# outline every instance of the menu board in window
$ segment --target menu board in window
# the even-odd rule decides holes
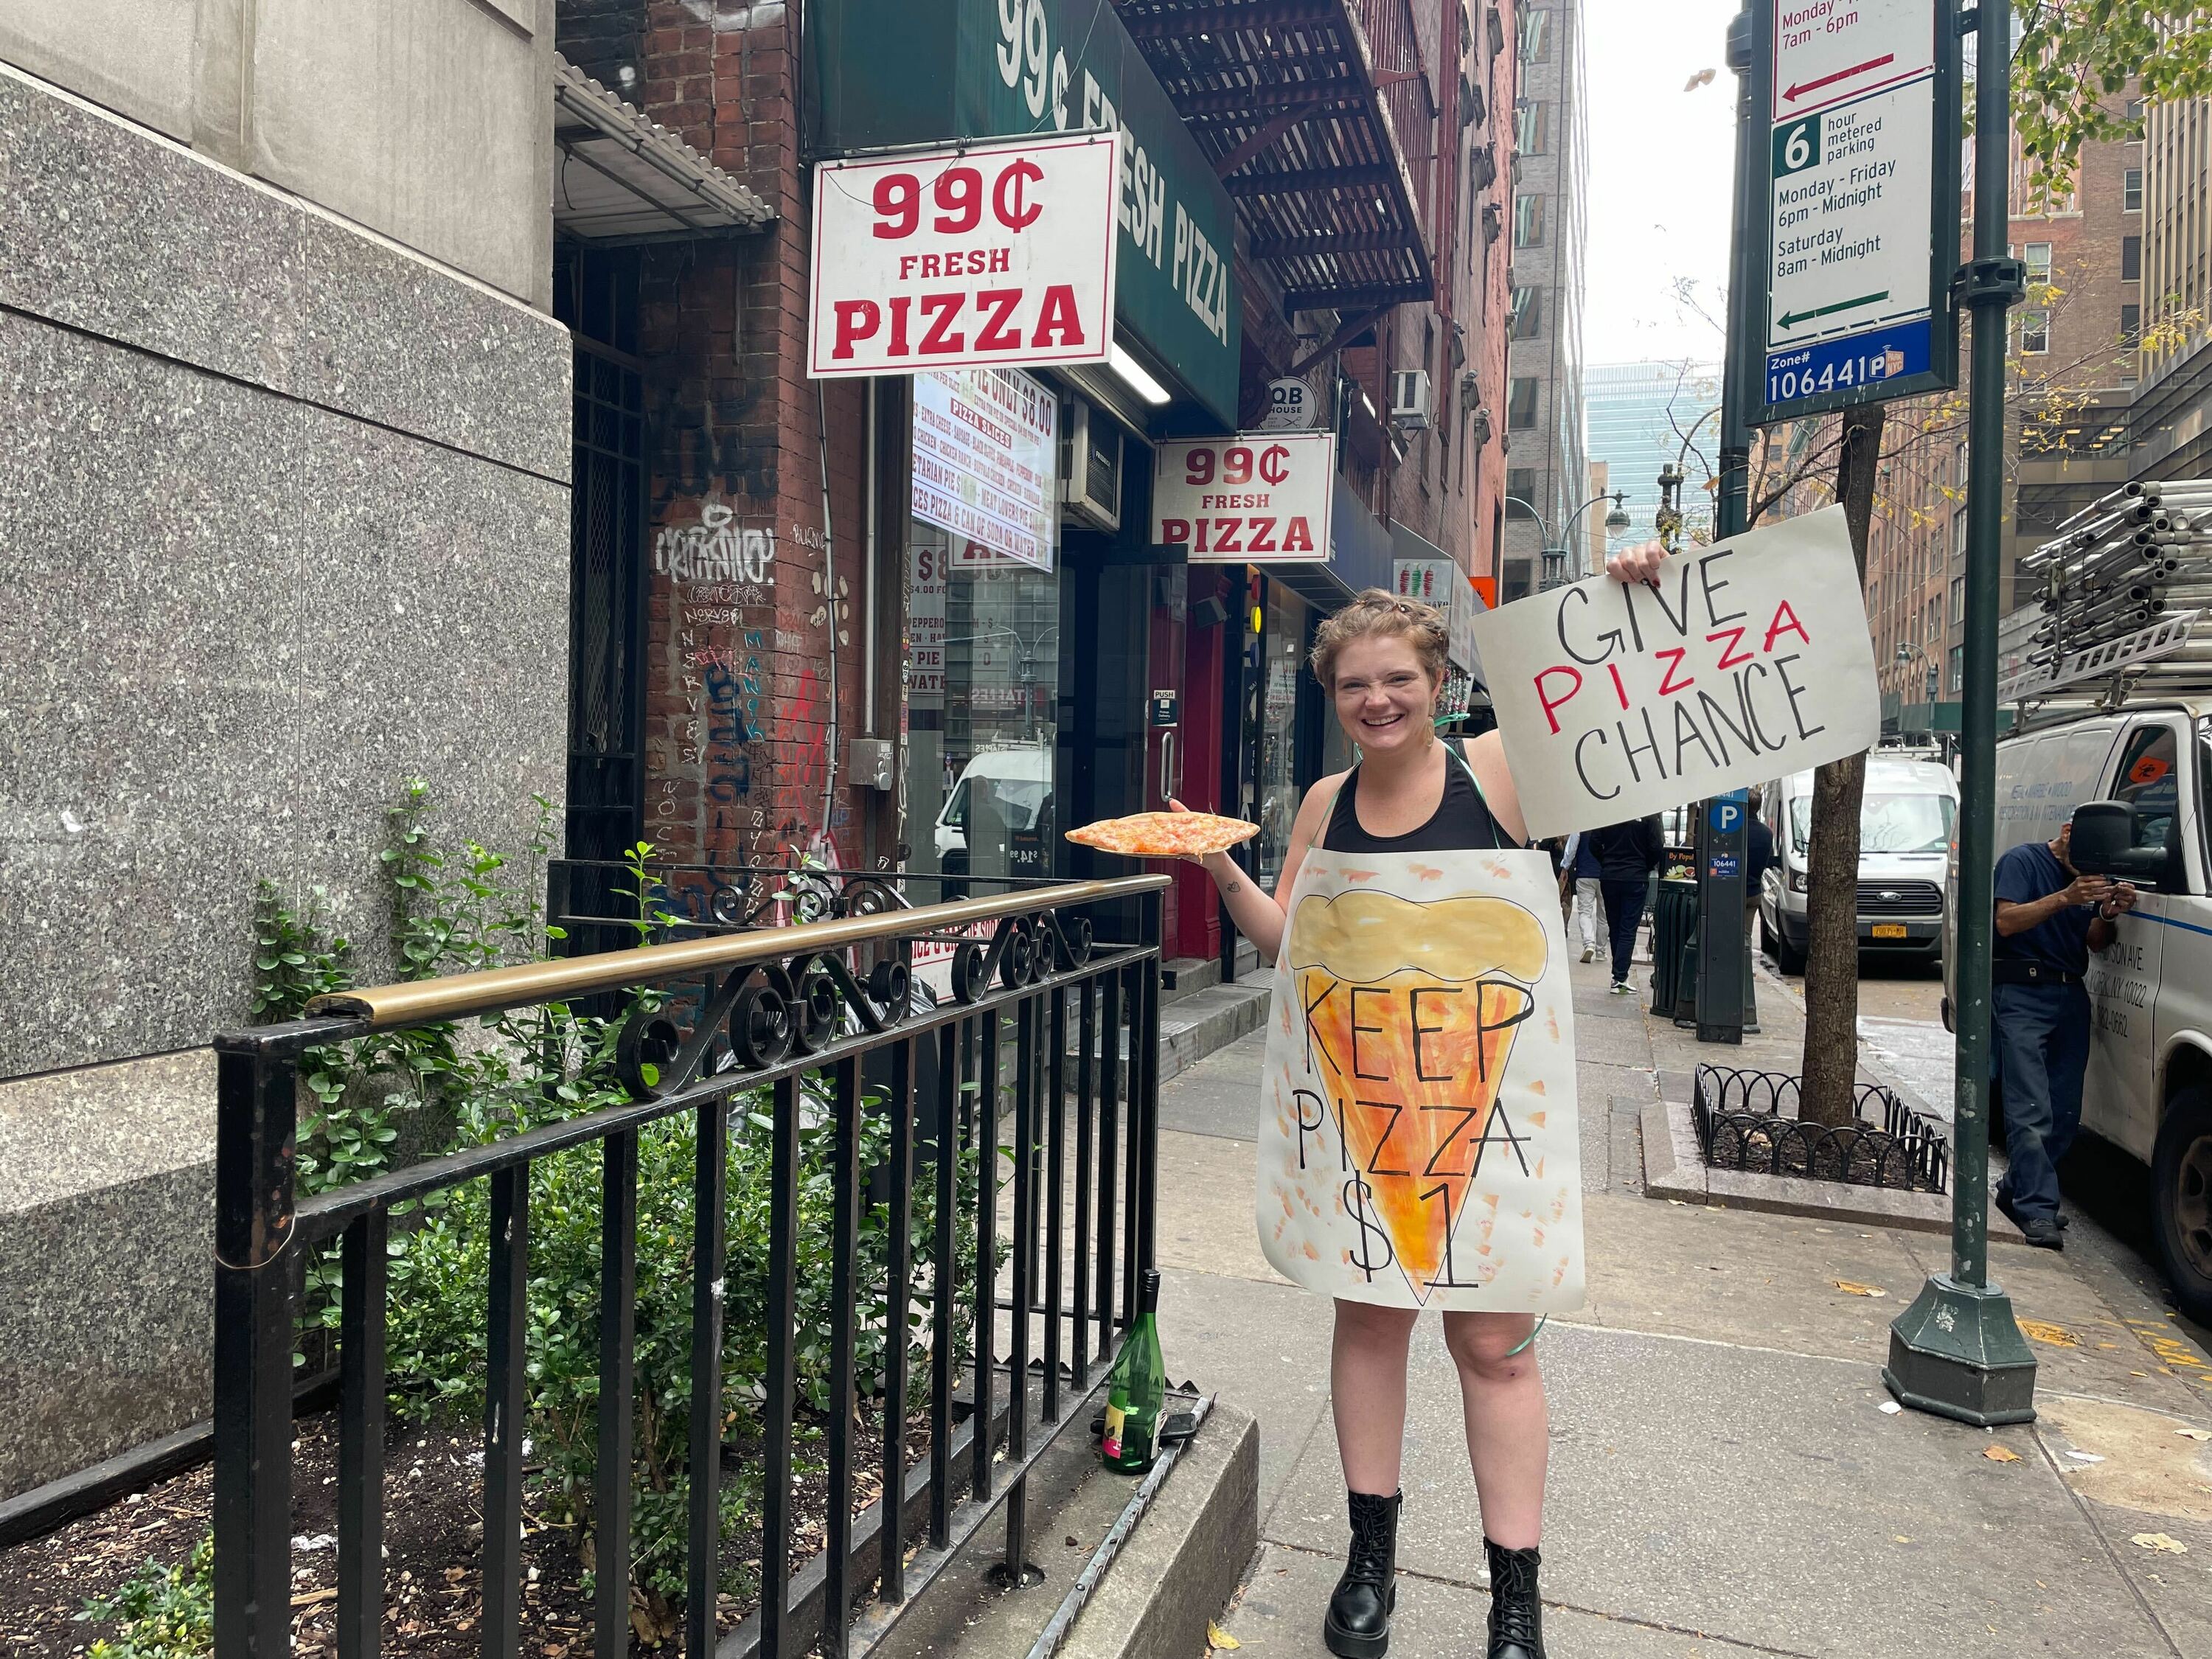
[[[917,519],[945,530],[953,537],[955,566],[1018,564],[1048,572],[1054,568],[1058,518],[1058,402],[1053,392],[1032,377],[1017,371],[980,368],[919,374],[914,380],[913,513]]]

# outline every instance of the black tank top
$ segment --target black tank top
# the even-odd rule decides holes
[[[1339,791],[1322,842],[1327,850],[1373,854],[1432,853],[1474,849],[1511,849],[1522,845],[1506,836],[1486,805],[1462,752],[1455,745],[1451,748],[1444,791],[1436,811],[1425,823],[1400,836],[1379,836],[1366,831],[1358,822],[1355,803],[1360,769],[1353,768]]]

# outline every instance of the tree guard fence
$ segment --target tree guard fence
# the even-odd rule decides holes
[[[1694,1074],[1692,1114],[1700,1147],[1708,1167],[1747,1173],[1797,1176],[1879,1188],[1942,1194],[1948,1190],[1950,1147],[1941,1127],[1881,1085],[1863,1082],[1855,1085],[1853,1121],[1833,1127],[1799,1119],[1801,1079],[1793,1074],[1700,1065]]]

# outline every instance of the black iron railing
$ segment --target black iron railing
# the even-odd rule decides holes
[[[386,1258],[394,1212],[479,1178],[490,1183],[483,1454],[482,1640],[486,1659],[514,1659],[520,1640],[532,1164],[593,1143],[602,1149],[594,1638],[596,1659],[620,1659],[628,1648],[639,1132],[683,1114],[695,1120],[685,1650],[695,1659],[866,1652],[960,1547],[1003,1508],[1012,1570],[1024,1564],[1026,1473],[1102,1378],[1153,1249],[1160,900],[1164,876],[1037,888],[919,908],[833,904],[839,917],[319,998],[304,1020],[219,1036],[215,1387],[216,1642],[222,1659],[270,1659],[290,1648],[293,1358],[303,1256],[340,1245],[337,1649],[341,1659],[372,1659],[384,1613]],[[296,1066],[306,1050],[366,1035],[522,1008],[627,995],[617,1060],[628,1100],[295,1201]],[[726,1633],[719,1629],[723,1340],[728,1139],[733,1097],[765,1092],[771,1139],[759,1610]],[[823,1101],[833,1128],[826,1542],[809,1561],[793,1559],[798,1180],[802,1109]],[[888,1333],[880,1389],[883,1497],[855,1514],[855,1235],[870,1173],[888,1197]],[[927,1455],[907,1467],[909,1351],[903,1311],[927,1304]],[[887,1053],[888,1169],[861,1169],[862,1061]],[[918,1265],[909,1243],[918,1149],[927,1149],[935,1225]],[[943,1000],[915,991],[915,945],[949,941]],[[1009,1237],[999,1240],[1002,1146],[1011,1149]],[[956,1258],[973,1248],[973,1299],[957,1306]],[[1092,921],[1136,917],[1108,943]],[[966,1176],[952,1146],[981,1149]]]
[[[1872,1082],[1855,1084],[1854,1121],[1842,1126],[1826,1126],[1798,1118],[1802,1080],[1796,1075],[1704,1065],[1695,1071],[1692,1112],[1706,1165],[1747,1173],[1782,1175],[1939,1194],[1947,1191],[1949,1164],[1948,1142],[1937,1124],[1907,1105],[1890,1089]]]

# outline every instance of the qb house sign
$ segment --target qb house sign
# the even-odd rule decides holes
[[[1232,270],[1234,215],[1228,196],[1108,0],[814,0],[807,33],[810,136],[816,156],[887,162],[892,149],[977,148],[1004,141],[1044,144],[1102,131],[1119,140],[1107,192],[1113,256],[1112,316],[1119,330],[1146,346],[1181,390],[1225,428],[1235,425],[1241,349],[1240,313]],[[988,173],[979,230],[994,224],[996,173]],[[985,270],[957,273],[979,289],[992,285],[987,251]],[[1036,362],[1049,356],[1008,352],[1000,361]],[[917,351],[899,370],[933,366]],[[1028,318],[1025,338],[1035,334],[1042,311]],[[921,205],[932,216],[941,210],[927,194]],[[887,343],[890,319],[886,308],[880,342]],[[1047,345],[1066,343],[1055,329]]]

